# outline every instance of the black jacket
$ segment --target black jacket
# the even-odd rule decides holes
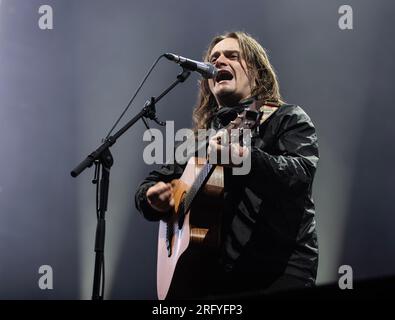
[[[318,263],[318,248],[316,232],[315,208],[312,196],[312,185],[319,157],[316,132],[311,119],[298,105],[282,105],[270,118],[259,126],[252,139],[251,160],[251,170],[249,174],[242,176],[231,175],[229,171],[225,175],[225,204],[223,249],[220,259],[223,269],[229,273],[239,275],[243,283],[251,282],[251,285],[263,285],[284,274],[295,276],[311,283],[315,282]],[[159,220],[160,214],[149,207],[145,196],[147,189],[158,181],[168,182],[181,176],[184,167],[176,164],[164,166],[159,170],[152,171],[148,177],[138,187],[135,198],[137,209],[149,220]]]

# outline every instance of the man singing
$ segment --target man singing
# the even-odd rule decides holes
[[[221,244],[214,263],[207,267],[196,267],[199,272],[191,270],[190,275],[199,289],[188,292],[181,290],[173,296],[177,298],[202,297],[246,296],[259,293],[266,294],[279,291],[314,286],[318,264],[318,249],[315,218],[315,208],[312,196],[312,185],[319,157],[316,132],[313,123],[302,107],[282,102],[276,75],[262,46],[249,35],[243,32],[232,32],[213,38],[203,59],[213,64],[219,71],[215,79],[201,79],[198,102],[193,115],[195,130],[213,128],[217,130],[226,125],[225,119],[240,112],[247,106],[254,105],[256,110],[265,113],[264,106],[270,105],[268,115],[264,114],[252,135],[251,146],[234,145],[228,150],[250,157],[251,169],[245,175],[234,175],[228,166],[225,170],[224,207],[221,225]],[[174,207],[173,189],[170,182],[182,175],[185,165],[174,163],[152,172],[138,187],[135,198],[137,208],[148,220],[155,221],[165,219]],[[209,154],[214,150],[222,151],[224,147],[216,134],[208,143]]]

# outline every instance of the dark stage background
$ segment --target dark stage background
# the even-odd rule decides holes
[[[98,145],[126,104],[147,70],[160,54],[169,51],[199,60],[210,39],[216,34],[232,30],[244,30],[256,37],[267,49],[279,77],[282,93],[287,102],[301,105],[313,119],[318,131],[321,158],[314,186],[320,251],[318,284],[337,283],[339,265],[352,265],[355,280],[395,274],[395,219],[393,190],[395,151],[393,147],[395,109],[393,105],[395,44],[393,40],[395,5],[391,0],[318,1],[314,0],[209,1],[43,0],[1,0],[0,8],[0,299],[90,299],[94,262],[95,204],[92,167],[74,180],[68,172]],[[157,224],[145,221],[134,208],[133,195],[137,184],[151,169],[142,160],[144,125],[138,122],[112,149],[115,161],[112,171],[106,239],[106,299],[155,299]],[[190,126],[192,109],[196,100],[198,75],[193,74],[188,81],[175,89],[158,104],[158,114],[161,120],[175,120],[176,129]],[[154,72],[124,120],[130,119],[150,96],[159,94],[178,75],[179,67],[163,60]],[[340,30],[338,8],[344,4],[352,5],[353,13],[353,30]],[[53,30],[40,30],[38,8],[45,3],[53,8]],[[53,290],[41,290],[38,285],[40,265],[50,265],[53,270]]]

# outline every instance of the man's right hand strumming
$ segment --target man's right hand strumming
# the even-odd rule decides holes
[[[149,204],[152,208],[160,212],[167,212],[173,208],[174,206],[173,189],[170,183],[158,182],[147,190],[146,196]]]

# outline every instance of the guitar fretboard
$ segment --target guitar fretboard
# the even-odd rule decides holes
[[[204,185],[205,185],[207,181],[210,177],[215,168],[215,165],[211,164],[207,161],[204,166],[202,168],[194,182],[185,197],[184,208],[184,214],[186,214],[189,210],[192,204],[192,203],[196,196]]]

